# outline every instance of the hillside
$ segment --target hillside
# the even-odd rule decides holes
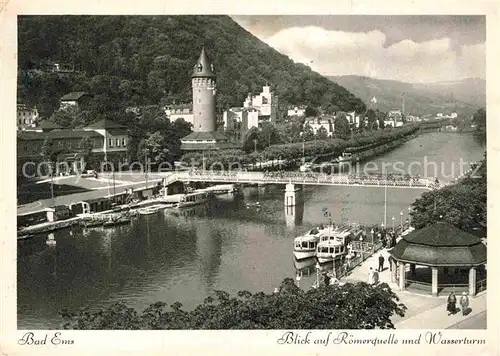
[[[259,93],[264,84],[269,83],[278,94],[282,104],[309,104],[326,107],[335,105],[338,109],[364,111],[364,103],[342,87],[276,51],[242,28],[228,16],[20,16],[18,24],[19,64],[18,100],[38,107],[42,116],[49,117],[58,107],[58,98],[70,91],[88,91],[94,95],[91,105],[95,113],[104,114],[121,111],[124,107],[172,102],[191,102],[190,75],[203,45],[214,63],[218,76],[218,97],[217,106],[219,110],[232,106],[241,106],[249,92]],[[38,70],[49,60],[78,71],[67,74],[42,72]]]
[[[460,81],[442,82],[419,84],[414,84],[414,88],[420,89],[439,94],[453,100],[459,100],[466,103],[482,107],[486,107],[486,82],[484,79],[474,78],[468,78]]]
[[[405,112],[418,115],[433,114],[440,112],[450,112],[455,111],[460,114],[466,116],[471,116],[480,106],[473,103],[477,101],[473,98],[468,102],[459,100],[458,96],[452,97],[446,89],[452,87],[444,84],[440,86],[436,84],[427,86],[390,80],[382,80],[373,78],[350,75],[348,76],[333,76],[327,77],[331,80],[346,88],[359,97],[369,105],[371,99],[375,96],[378,102],[374,107],[382,111],[387,111],[394,108],[402,108],[403,92],[405,96]],[[456,89],[457,93],[462,93],[460,97],[465,97],[467,92]],[[460,87],[456,81],[453,87],[458,88]],[[476,90],[480,93],[480,87]],[[466,84],[461,83],[462,86]]]

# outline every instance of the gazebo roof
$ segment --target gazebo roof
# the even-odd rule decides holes
[[[403,237],[396,245],[390,253],[395,260],[405,262],[431,266],[477,266],[485,263],[487,258],[487,249],[480,239],[459,229],[445,222],[439,222],[437,223],[415,231]]]

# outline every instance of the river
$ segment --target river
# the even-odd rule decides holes
[[[64,308],[75,311],[82,307],[96,308],[120,301],[141,310],[157,300],[170,304],[179,301],[188,309],[200,303],[217,289],[234,293],[240,290],[271,292],[286,277],[295,277],[296,272],[292,251],[294,237],[305,232],[310,227],[326,222],[325,213],[336,222],[357,222],[363,224],[380,224],[384,218],[384,188],[356,188],[305,186],[300,195],[303,203],[294,208],[285,209],[283,186],[245,187],[241,195],[217,197],[206,205],[175,215],[167,211],[155,215],[141,216],[130,225],[113,228],[74,231],[64,230],[53,233],[58,245],[50,247],[45,244],[47,237],[42,235],[18,244],[17,279],[19,329],[39,329],[60,328],[61,322],[58,312]],[[485,148],[474,140],[472,134],[444,133],[425,133],[369,163],[361,165],[374,171],[385,163],[387,172],[402,167],[425,176],[424,164],[431,168],[435,162],[439,170],[426,173],[445,181],[452,180],[450,172],[459,173],[460,158],[467,163],[482,159]],[[387,224],[391,226],[394,215],[396,224],[408,217],[408,206],[424,191],[413,189],[387,188]],[[315,279],[313,275],[301,279],[301,286],[309,287]],[[262,208],[247,207],[247,203],[259,201]]]

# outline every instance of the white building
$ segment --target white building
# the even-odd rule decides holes
[[[305,121],[304,125],[304,129],[306,126],[310,126],[312,130],[315,135],[317,134],[318,130],[323,127],[326,130],[328,137],[332,137],[335,127],[334,122],[334,118],[320,117],[316,117],[318,118],[309,118]]]
[[[253,127],[258,127],[259,119],[259,112],[256,108],[233,107],[223,113],[223,121],[224,129],[227,131],[233,132],[235,140],[240,141],[244,138],[247,132]]]
[[[18,104],[17,107],[17,122],[16,122],[18,130],[23,130],[33,128],[35,127],[39,116],[37,109],[28,106],[23,104]]]
[[[178,119],[182,119],[187,122],[194,126],[194,122],[192,106],[190,105],[173,105],[171,106],[166,106],[165,109],[165,113],[170,122],[174,122]]]
[[[267,121],[272,122],[276,120],[277,111],[278,103],[278,98],[272,91],[271,93],[270,87],[266,85],[267,86],[263,86],[263,90],[260,94],[255,96],[250,93],[243,103],[243,108],[255,108],[258,112],[259,120],[259,124]]]
[[[295,116],[301,117],[305,116],[305,112],[306,108],[301,106],[300,107],[296,107],[290,108],[287,110],[287,115],[288,117]]]

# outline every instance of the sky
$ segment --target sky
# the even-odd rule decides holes
[[[442,81],[453,81],[468,78],[485,78],[486,64],[486,39],[485,16],[434,15],[420,16],[415,15],[383,16],[368,15],[290,16],[232,16],[232,18],[248,31],[277,50],[294,60],[308,65],[315,71],[324,75],[356,75],[415,83],[426,83]]]

